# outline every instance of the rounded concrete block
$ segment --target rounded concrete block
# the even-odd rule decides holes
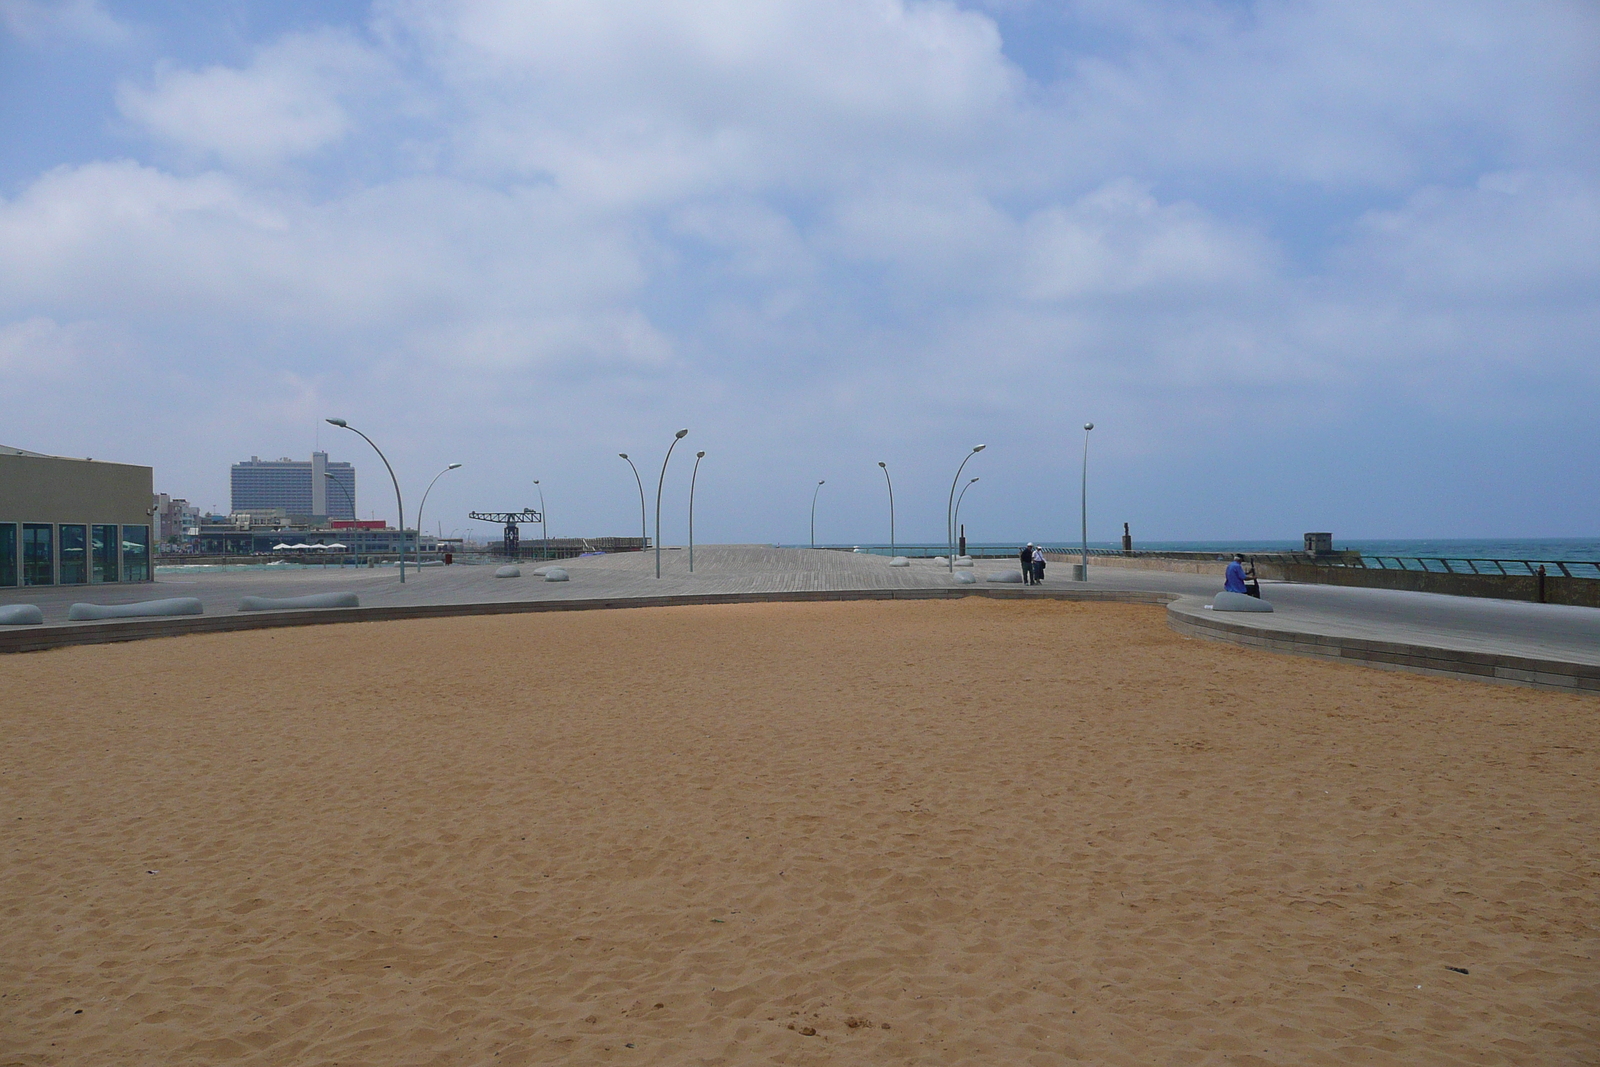
[[[94,621],[110,619],[191,615],[203,614],[203,604],[195,597],[180,597],[115,605],[99,605],[84,603],[73,604],[68,611],[68,621]]]
[[[29,604],[0,605],[0,625],[41,625],[45,621],[42,611],[38,606]]]
[[[949,561],[948,561],[947,557],[941,556],[932,557],[931,563],[938,565],[947,565]]]
[[[1211,604],[1214,611],[1254,612],[1273,612],[1274,608],[1266,601],[1240,593],[1223,591],[1216,594]]]
[[[902,556],[897,556],[890,559],[888,565],[891,567],[910,567],[910,562],[909,558]]]
[[[276,610],[347,608],[359,607],[358,595],[352,592],[332,592],[283,598],[274,598],[254,596],[244,596],[238,609],[242,612]]]
[[[987,576],[986,581],[997,583],[1007,583],[1022,584],[1023,578],[1021,571],[1000,571],[992,573]]]
[[[552,566],[546,569],[543,577],[546,582],[562,582],[569,581],[570,577],[568,573],[564,568]]]
[[[971,556],[958,556],[954,562],[954,567],[959,568],[971,568],[974,564]]]
[[[546,574],[550,567],[547,565],[535,569],[531,572],[531,576],[543,578]]]
[[[497,578],[512,578],[521,576],[521,571],[519,567],[514,565],[498,567],[493,576]]]
[[[974,575],[968,571],[957,571],[953,576],[955,581],[959,584],[976,584],[976,579]],[[961,566],[958,562],[957,566]]]

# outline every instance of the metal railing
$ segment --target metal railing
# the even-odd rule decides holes
[[[1387,570],[1485,576],[1537,577],[1541,569],[1550,577],[1579,578],[1600,581],[1600,561],[1509,559],[1474,557],[1411,557],[1382,554],[1361,554],[1351,551],[1346,553],[1319,557],[1301,553],[1243,553],[1248,561],[1266,564],[1289,564],[1318,567]],[[1233,557],[1231,552],[1191,552],[1135,551],[1127,554],[1118,549],[1090,548],[1090,556],[1156,558],[1227,561]]]
[[[1516,560],[1458,557],[1409,557],[1382,555],[1362,556],[1359,566],[1370,569],[1417,571],[1439,573],[1498,576],[1537,576],[1541,570],[1548,575],[1571,578],[1600,579],[1600,561],[1546,560]],[[1333,562],[1327,565],[1339,566],[1348,564]]]

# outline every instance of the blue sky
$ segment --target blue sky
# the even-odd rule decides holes
[[[226,508],[229,462],[327,449],[361,471],[360,510],[394,515],[365,444],[320,420],[344,416],[384,445],[412,501],[445,462],[464,462],[432,492],[428,526],[463,527],[467,510],[523,507],[541,478],[555,536],[631,532],[638,496],[619,450],[656,464],[677,427],[691,429],[668,474],[664,537],[681,541],[689,462],[703,448],[695,527],[703,540],[802,541],[817,479],[819,539],[863,543],[888,536],[880,459],[894,471],[901,540],[941,538],[948,481],[969,446],[986,442],[962,515],[976,540],[1067,539],[1077,532],[1081,424],[1092,420],[1090,537],[1161,539],[1476,536],[1596,536],[1600,524],[1600,10],[1590,3],[1244,3],[820,0],[235,2],[198,5],[0,0],[0,441],[29,449],[153,464],[159,489]]]

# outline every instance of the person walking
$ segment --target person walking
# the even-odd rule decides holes
[[[1042,547],[1034,546],[1032,550],[1031,563],[1033,578],[1033,584],[1042,584],[1046,563]]]
[[[1023,580],[1025,584],[1033,584],[1033,575],[1032,552],[1034,547],[1033,543],[1029,543],[1019,552],[1019,562]]]

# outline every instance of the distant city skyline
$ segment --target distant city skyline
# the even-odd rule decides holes
[[[656,470],[676,428],[703,451],[694,507],[697,541],[804,543],[816,482],[819,542],[888,541],[883,461],[895,476],[898,538],[938,541],[955,466],[982,441],[961,515],[974,541],[1072,541],[1078,530],[1079,427],[1092,421],[1087,518],[1090,539],[1189,540],[1292,540],[1313,529],[1343,538],[1600,537],[1600,6],[1576,1],[1172,0],[766,0],[621,0],[601,5],[255,0],[182,7],[145,0],[0,0],[0,418],[19,447],[152,465],[162,490],[197,502],[229,499],[228,465],[248,454],[301,457],[335,446],[329,416],[361,426],[392,461],[409,509],[444,463],[464,463],[428,499],[428,526],[494,533],[465,515],[547,503],[551,536],[637,533],[638,490],[618,451]],[[685,540],[689,465],[675,457],[664,481],[663,538]],[[395,515],[387,473],[379,470],[359,514]],[[338,443],[368,472],[378,460]]]

